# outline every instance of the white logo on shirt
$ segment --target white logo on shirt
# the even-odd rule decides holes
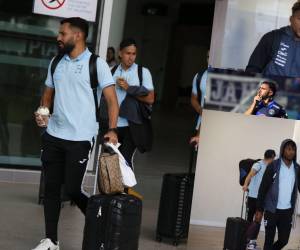
[[[288,51],[289,45],[288,45],[283,42],[281,42],[275,59],[275,64],[280,65],[278,66],[284,67],[287,61],[288,53]]]
[[[88,160],[86,158],[82,160],[79,160],[79,163],[82,164],[86,162]]]

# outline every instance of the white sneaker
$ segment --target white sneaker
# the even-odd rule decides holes
[[[247,245],[247,250],[256,250],[257,249],[256,246],[257,248],[257,244],[256,240],[250,240],[250,241]]]
[[[58,242],[56,246],[49,238],[45,238],[47,239],[42,239],[39,244],[38,246],[37,246],[33,249],[31,250],[59,250],[59,244]]]

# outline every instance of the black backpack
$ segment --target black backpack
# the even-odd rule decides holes
[[[91,54],[89,61],[89,68],[90,82],[93,93],[95,104],[96,118],[97,122],[100,122],[100,115],[98,102],[97,91],[98,83],[97,68],[97,64],[96,64],[98,56],[94,54]],[[64,54],[60,54],[56,56],[55,56],[52,62],[50,69],[52,80],[53,84],[54,83],[53,76],[56,68],[61,59],[63,58]]]
[[[261,160],[260,159],[256,159],[256,160],[248,158],[248,159],[241,160],[239,163],[239,174],[240,172],[239,178],[239,182],[241,186],[243,186],[246,178],[251,170],[252,166],[257,162]]]

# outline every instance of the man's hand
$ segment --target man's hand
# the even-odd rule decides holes
[[[248,185],[244,185],[242,188],[244,192],[247,192],[248,190]]]
[[[116,82],[117,82],[117,85],[121,88],[126,91],[127,90],[129,86],[127,82],[124,78],[118,78]]]
[[[256,211],[254,221],[258,223],[261,223],[263,215],[263,212],[259,211]]]
[[[262,99],[262,97],[261,96],[257,94],[254,98],[253,101],[254,105],[256,102],[260,102]]]
[[[34,112],[35,118],[35,120],[38,126],[41,127],[47,127],[49,119],[49,116],[39,114],[38,112]]]
[[[192,144],[198,145],[199,143],[199,135],[198,135],[191,137],[191,138],[189,142],[192,146]]]
[[[118,140],[117,133],[114,131],[108,131],[104,136],[104,140],[108,142],[113,143],[115,146],[118,142]]]
[[[256,106],[257,102],[259,102],[263,99],[262,98],[258,93],[253,99],[253,101],[249,108],[248,108],[244,114],[249,115],[251,115],[253,112]]]

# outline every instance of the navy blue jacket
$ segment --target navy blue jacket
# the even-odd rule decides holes
[[[152,106],[147,104],[140,101],[135,97],[148,95],[149,90],[143,86],[131,86],[126,90],[127,94],[125,98],[120,106],[119,116],[128,119],[129,127],[134,144],[141,153],[143,153],[151,150],[153,142],[153,132],[152,128],[151,119]]]
[[[260,212],[265,210],[274,213],[276,212],[278,200],[279,190],[279,177],[281,165],[281,162],[283,154],[283,150],[287,142],[293,141],[289,139],[282,141],[280,151],[280,157],[269,165],[268,165],[263,177],[259,190],[257,200],[257,208]],[[294,210],[297,198],[297,188],[300,193],[300,175],[299,166],[296,162],[296,155],[294,160],[293,160],[295,172],[295,183],[291,198],[292,210]]]
[[[266,76],[277,75],[275,76],[294,77],[300,77],[300,41],[297,41],[293,32],[290,26],[287,26],[267,33],[263,36],[258,44],[254,50],[250,58],[247,66],[245,71],[250,72],[261,73]]]

